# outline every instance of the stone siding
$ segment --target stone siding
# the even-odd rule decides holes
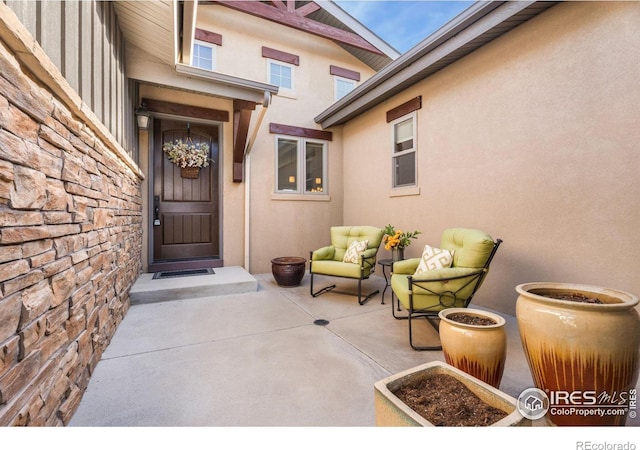
[[[16,60],[11,50],[0,40],[0,198],[0,425],[54,426],[66,424],[77,407],[91,374],[129,307],[129,289],[141,271],[142,227],[141,178],[92,129],[75,115]]]

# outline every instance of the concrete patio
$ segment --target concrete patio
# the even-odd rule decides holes
[[[390,310],[390,289],[386,293],[384,306],[379,294],[361,307],[353,297],[331,292],[316,298],[310,297],[308,274],[299,287],[278,287],[271,274],[255,275],[256,285],[242,293],[220,291],[222,295],[198,296],[176,300],[133,304],[95,370],[83,399],[70,423],[71,427],[134,426],[172,427],[295,426],[371,427],[375,425],[373,387],[375,382],[392,374],[432,360],[445,360],[441,351],[417,352],[409,348],[406,321],[394,320]],[[501,389],[514,397],[533,384],[522,350],[515,317],[502,315],[507,319],[508,353]],[[182,284],[193,287],[202,277],[184,277],[170,281],[173,288]],[[418,338],[439,339],[425,322]],[[377,275],[365,284],[384,289],[385,280]],[[338,290],[354,289],[356,283],[338,280]],[[313,324],[316,318],[330,321],[326,326]],[[337,279],[318,278],[318,286]],[[627,425],[639,425],[638,418],[628,420]]]

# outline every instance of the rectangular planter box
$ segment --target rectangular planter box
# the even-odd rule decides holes
[[[374,384],[376,426],[435,426],[425,419],[398,398],[393,392],[403,385],[412,384],[432,374],[446,374],[452,376],[464,384],[482,400],[492,406],[505,411],[508,415],[490,426],[526,426],[531,425],[531,421],[523,417],[517,410],[517,400],[492,386],[477,379],[444,362],[436,361],[415,367],[391,376],[379,381]]]

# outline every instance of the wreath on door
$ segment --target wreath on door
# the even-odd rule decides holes
[[[190,136],[185,141],[178,139],[173,141],[165,142],[162,148],[164,153],[166,153],[169,161],[181,168],[181,175],[185,178],[198,178],[199,174],[200,168],[207,167],[213,161],[209,156],[209,145],[206,143],[192,143]]]

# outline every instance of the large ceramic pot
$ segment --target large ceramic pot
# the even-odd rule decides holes
[[[301,257],[279,257],[271,260],[272,264],[272,273],[278,285],[287,287],[292,286],[296,286],[300,284],[304,276],[305,272],[306,259]]]
[[[421,426],[430,427],[438,425],[424,417],[397,396],[402,388],[418,384],[425,379],[437,375],[448,375],[460,382],[487,405],[501,410],[505,413],[505,417],[487,426],[531,426],[531,421],[523,417],[519,411],[516,399],[470,375],[442,361],[433,361],[398,373],[379,381],[374,384],[374,398],[376,426],[389,426],[393,427],[404,426]],[[465,409],[468,405],[459,408],[451,398],[447,403],[447,407],[445,413],[449,412],[455,416],[460,409]],[[443,401],[442,392],[425,391],[423,395],[432,395]]]
[[[443,352],[447,363],[497,388],[500,384],[504,370],[507,344],[505,328],[505,319],[497,314],[481,310],[465,308],[449,308],[439,312],[440,319],[439,332]]]
[[[629,396],[634,395],[638,374],[640,355],[640,319],[636,308],[639,298],[627,292],[595,286],[547,282],[520,284],[516,289],[519,294],[516,305],[516,314],[523,346],[536,387],[544,391],[549,397],[549,419],[553,424],[571,426],[624,425],[629,411]],[[593,299],[591,303],[570,300],[577,296]]]

